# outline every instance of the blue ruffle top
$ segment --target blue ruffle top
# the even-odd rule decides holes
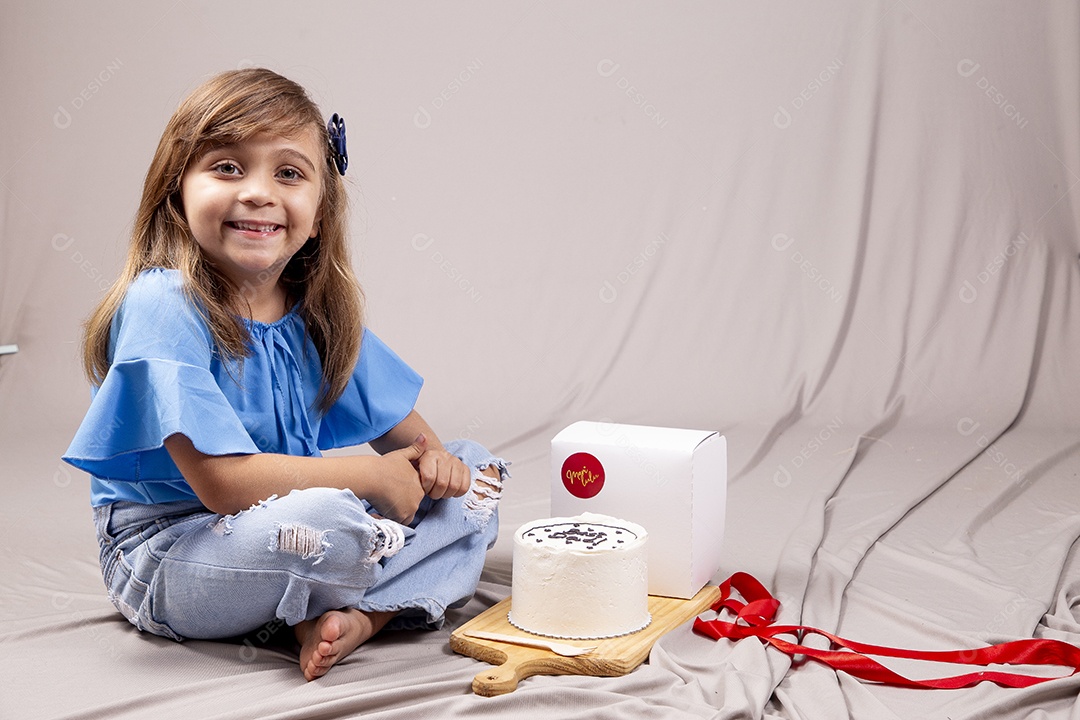
[[[241,362],[223,361],[215,352],[211,332],[183,291],[180,272],[168,269],[151,269],[141,273],[131,285],[110,329],[110,368],[101,386],[92,390],[92,403],[63,460],[91,474],[91,505],[100,506],[119,500],[153,503],[196,498],[164,447],[164,439],[177,432],[186,435],[198,450],[207,455],[246,454],[262,452],[318,456],[322,450],[366,443],[388,432],[411,412],[424,380],[370,331],[364,330],[359,358],[344,393],[324,415],[314,405],[321,381],[321,360],[300,316],[293,310],[272,324],[246,320],[253,352]]]

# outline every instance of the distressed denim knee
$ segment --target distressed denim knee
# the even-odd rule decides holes
[[[390,521],[371,518],[364,504],[351,491],[319,487],[294,491],[283,497],[270,497],[235,515],[220,516],[176,542],[162,562],[157,575],[170,581],[161,583],[159,609],[171,627],[185,637],[220,637],[243,633],[278,618],[291,625],[315,618],[330,610],[357,606],[367,590],[378,582],[382,569],[381,560],[403,547],[412,531]]]
[[[397,628],[437,628],[443,624],[446,608],[461,606],[474,593],[483,568],[486,552],[494,543],[498,534],[498,502],[503,482],[509,477],[508,462],[492,454],[478,443],[466,440],[454,440],[445,443],[446,449],[464,462],[471,470],[473,482],[465,496],[423,503],[423,515],[415,526],[415,535],[403,551],[387,561],[380,579],[365,595],[359,606],[363,610],[400,612],[390,625]],[[492,466],[498,470],[498,478],[483,474],[482,470]]]
[[[470,469],[472,476],[472,483],[463,503],[463,508],[479,526],[485,526],[495,512],[500,498],[503,484],[510,476],[508,469],[509,462],[492,454],[482,445],[474,441],[466,439],[457,439],[444,443],[447,451],[459,458]],[[497,479],[483,473],[484,469],[494,466],[500,475]]]
[[[313,560],[310,566],[320,565],[328,556],[327,550],[337,547],[337,552],[329,554],[347,563],[359,561],[373,563],[394,552],[404,544],[406,537],[397,523],[371,517],[368,506],[349,490],[319,487],[292,491],[284,497],[272,496],[237,514],[223,516],[211,525],[211,530],[221,536],[233,535],[237,522],[247,523],[248,540],[259,547],[266,539],[268,551],[296,555],[302,560]],[[274,511],[266,515],[260,511],[270,508]],[[268,539],[259,534],[266,533]]]

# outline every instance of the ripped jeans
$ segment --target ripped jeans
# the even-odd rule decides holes
[[[121,501],[94,509],[102,572],[110,598],[119,611],[140,629],[177,640],[233,638],[274,623],[291,625],[318,617],[329,610],[352,607],[365,611],[398,611],[391,628],[441,627],[445,609],[465,604],[475,591],[487,550],[497,538],[497,493],[484,486],[499,487],[508,476],[505,463],[472,440],[447,441],[446,449],[461,459],[473,472],[472,488],[462,497],[436,500],[425,497],[409,527],[370,516],[370,505],[347,490],[313,487],[265,500],[230,517],[212,513],[196,500],[147,505]],[[479,473],[491,464],[498,468],[501,481]]]

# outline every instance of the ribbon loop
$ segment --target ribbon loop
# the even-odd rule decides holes
[[[721,596],[711,608],[718,613],[725,610],[736,616],[735,622],[695,619],[693,630],[716,640],[723,638],[738,640],[748,637],[756,637],[790,656],[803,655],[862,680],[895,686],[915,688],[959,689],[987,681],[1006,687],[1024,687],[1080,673],[1080,647],[1058,640],[1041,638],[1023,639],[981,648],[941,651],[920,651],[854,642],[813,627],[798,625],[773,625],[780,604],[762,584],[747,573],[738,572],[720,584]],[[910,679],[889,669],[865,654],[918,660],[980,666],[995,664],[1042,665],[1069,668],[1072,672],[1058,677],[986,670],[948,677],[919,680]],[[816,634],[829,639],[832,649],[824,650],[801,644],[805,634]],[[775,636],[789,634],[798,638],[796,643]],[[747,602],[739,601],[731,595],[734,588]]]

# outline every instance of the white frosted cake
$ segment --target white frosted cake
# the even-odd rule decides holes
[[[632,522],[594,513],[584,513],[579,516],[544,519],[526,523],[515,533],[511,608],[508,618],[512,625],[527,632],[554,637],[576,639],[613,637],[639,631],[652,621],[648,608],[647,534],[644,528]]]

